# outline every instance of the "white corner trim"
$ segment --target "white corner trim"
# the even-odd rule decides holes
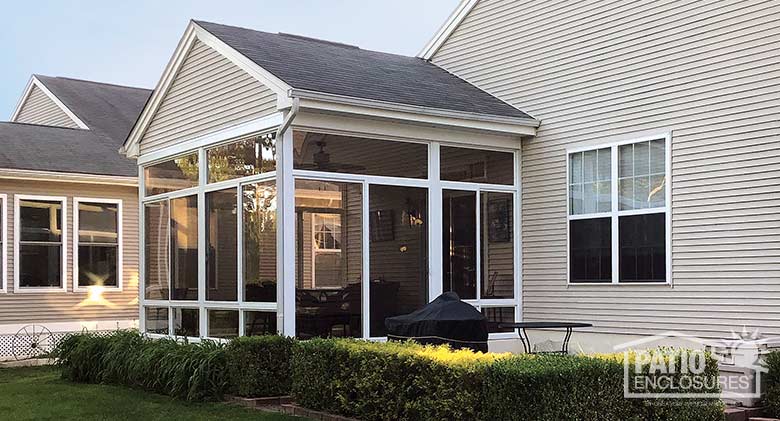
[[[72,217],[73,223],[72,270],[73,292],[85,292],[89,291],[89,287],[81,287],[79,284],[79,226],[79,203],[106,204],[117,204],[117,264],[116,274],[117,280],[117,286],[113,287],[103,287],[102,291],[111,292],[121,292],[123,289],[123,199],[73,197],[73,213]]]
[[[19,114],[26,103],[30,94],[31,94],[33,87],[37,87],[50,99],[81,129],[89,130],[89,127],[80,119],[57,97],[35,76],[33,75],[27,85],[24,92],[17,105],[11,117],[10,121],[15,122]]]
[[[35,181],[55,182],[76,183],[123,186],[134,187],[138,185],[137,177],[103,175],[93,174],[67,173],[49,171],[10,169],[0,168],[0,179],[9,179]]]
[[[457,28],[478,2],[480,0],[462,0],[456,8],[427,44],[423,48],[416,57],[422,58],[429,61],[433,56]]]
[[[191,20],[173,55],[165,69],[152,95],[128,137],[127,141],[120,151],[130,158],[137,158],[139,154],[139,143],[151,123],[153,118],[163,101],[187,57],[195,41],[199,41],[213,49],[277,94],[277,99],[286,98],[288,90],[292,88],[280,79],[258,65],[238,51],[234,49],[212,34]],[[283,104],[283,100],[279,104]]]
[[[0,253],[2,253],[0,268],[3,272],[0,276],[0,293],[7,293],[7,266],[8,256],[7,249],[8,251],[7,240],[8,238],[7,233],[8,229],[7,218],[7,194],[0,194],[0,212],[3,212],[0,216],[0,223],[2,226],[0,229],[2,233],[0,237],[2,244],[0,247]]]
[[[14,196],[14,251],[13,256],[14,266],[14,293],[67,292],[67,206],[67,198],[63,196],[20,195],[18,194]],[[19,283],[19,270],[20,266],[19,262],[20,236],[20,200],[60,201],[62,208],[61,223],[62,227],[61,252],[61,287],[26,287],[20,288]]]

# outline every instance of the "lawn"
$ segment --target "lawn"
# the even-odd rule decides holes
[[[300,421],[303,419],[283,415],[248,409],[224,403],[190,403],[174,400],[165,396],[123,387],[72,383],[61,379],[57,370],[51,367],[26,367],[18,368],[0,369],[0,413],[3,419],[24,420],[59,420],[68,419],[91,420],[188,420],[221,420],[225,419],[267,421]]]

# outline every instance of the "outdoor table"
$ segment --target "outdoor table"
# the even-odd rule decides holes
[[[566,329],[566,331],[561,351],[541,352],[539,353],[559,353],[563,355],[568,354],[568,345],[574,328],[581,328],[592,327],[591,323],[567,322],[520,322],[516,323],[500,323],[499,328],[511,328],[516,329],[523,345],[525,353],[529,354],[533,353],[529,337],[526,332],[526,329]]]

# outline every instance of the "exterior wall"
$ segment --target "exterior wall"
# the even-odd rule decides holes
[[[65,127],[74,128],[78,128],[78,126],[68,115],[37,86],[33,86],[28,96],[14,121],[22,123],[36,124]]]
[[[95,321],[132,321],[138,319],[138,195],[136,187],[15,180],[2,179],[0,183],[0,194],[7,194],[7,236],[8,244],[6,249],[7,269],[7,293],[0,293],[0,332],[4,332],[3,326],[33,323],[51,327],[52,332],[59,326],[76,322]],[[67,196],[67,231],[64,243],[67,250],[66,284],[68,292],[14,293],[14,198],[16,194],[30,195]],[[73,292],[73,235],[74,197],[122,200],[123,233],[123,288],[121,292],[106,291],[102,295],[102,300],[90,300],[89,292]],[[115,324],[105,328],[116,328]]]
[[[732,331],[759,329],[765,335],[780,335],[780,153],[780,70],[776,54],[780,46],[780,3],[773,1],[698,1],[686,0],[636,3],[601,0],[586,2],[480,0],[431,61],[541,119],[538,137],[523,142],[522,166],[523,316],[525,320],[574,320],[594,322],[596,333],[651,334],[669,329],[709,337],[731,336]],[[672,131],[672,285],[566,285],[567,207],[566,149]]]
[[[269,89],[216,51],[197,40],[192,47],[140,143],[141,154],[152,152],[188,140],[261,117],[276,113],[276,95]]]

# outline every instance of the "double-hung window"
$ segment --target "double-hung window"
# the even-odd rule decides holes
[[[15,290],[19,291],[30,290],[65,290],[65,268],[66,206],[64,197],[22,196],[17,194],[16,198],[15,215],[16,229]]]
[[[74,205],[74,265],[75,289],[90,287],[121,288],[121,201],[104,199],[84,199],[74,198]]]
[[[570,283],[663,283],[669,280],[669,188],[668,137],[659,137],[570,152],[568,156],[568,270]]]

